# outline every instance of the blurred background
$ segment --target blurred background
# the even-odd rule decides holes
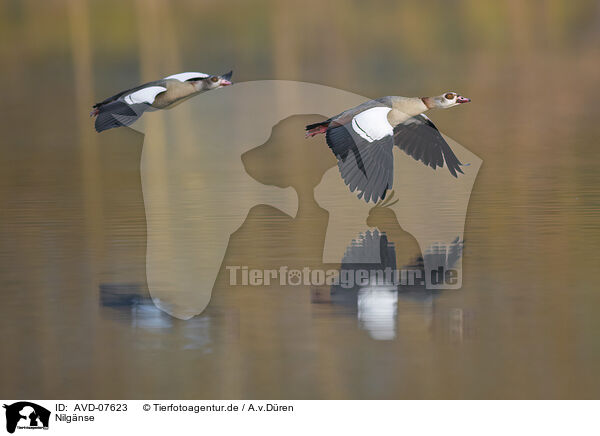
[[[598,272],[600,239],[598,149],[599,141],[600,1],[421,1],[228,1],[0,0],[1,155],[0,160],[0,325],[4,344],[0,359],[0,396],[11,398],[598,398],[600,357]],[[424,96],[454,90],[474,100],[467,106],[431,115],[438,127],[484,160],[470,202],[465,231],[463,289],[398,300],[395,339],[378,342],[359,326],[355,314],[331,304],[316,304],[310,289],[228,288],[226,273],[217,281],[208,311],[186,323],[161,313],[150,302],[145,279],[146,224],[140,178],[141,134],[124,127],[97,135],[89,115],[92,104],[131,86],[182,71],[221,73],[234,69],[233,81],[280,79],[318,83],[374,98],[386,95]],[[321,220],[325,212],[315,204],[306,222],[266,208],[255,211],[258,227],[288,219],[290,225],[267,240],[252,241],[253,229],[241,229],[228,254],[240,265],[259,255],[278,257],[277,247],[320,242],[310,236],[311,219]],[[311,154],[299,154],[294,164],[312,167]]]

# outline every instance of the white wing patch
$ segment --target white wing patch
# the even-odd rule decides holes
[[[361,137],[370,142],[382,139],[383,137],[393,135],[393,129],[387,120],[387,116],[391,109],[386,107],[376,107],[364,111],[354,117],[351,124],[354,131]]]
[[[137,104],[146,103],[151,104],[154,102],[156,95],[166,90],[166,88],[161,86],[152,86],[137,91],[130,94],[125,97],[124,101],[129,104]]]
[[[168,76],[163,79],[175,79],[181,81],[179,82],[184,82],[187,80],[194,78],[205,78],[210,77],[209,75],[204,73],[198,72],[183,72],[185,73],[181,73]]]

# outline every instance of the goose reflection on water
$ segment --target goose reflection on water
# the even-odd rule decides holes
[[[350,288],[339,285],[331,286],[331,303],[352,308],[357,317],[360,328],[367,331],[373,340],[393,340],[396,336],[399,300],[411,300],[423,305],[424,321],[429,324],[432,322],[433,298],[441,291],[437,290],[429,290],[418,280],[407,284],[400,274],[385,274],[384,271],[397,269],[395,244],[389,240],[386,234],[375,229],[361,234],[348,246],[339,272],[347,276],[349,271],[357,278],[356,272],[360,270],[368,274],[367,285],[355,284]],[[453,268],[462,255],[463,243],[457,238],[449,244],[436,244],[429,248],[423,256],[419,256],[411,263],[400,268],[414,273],[415,277],[423,278],[425,274],[425,261],[438,265],[445,270]]]
[[[142,284],[134,283],[105,283],[100,285],[100,304],[105,310],[105,315],[116,320],[129,323],[133,333],[136,337],[135,347],[139,349],[161,349],[168,348],[174,344],[168,335],[181,330],[183,342],[177,341],[177,348],[200,350],[206,353],[211,353],[211,339],[212,319],[211,315],[206,314],[187,321],[182,321],[172,317],[159,309],[155,303],[148,295]]]

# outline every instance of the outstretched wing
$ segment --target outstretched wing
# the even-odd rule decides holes
[[[420,114],[398,125],[394,129],[394,142],[401,149],[416,160],[420,161],[434,169],[438,167],[443,167],[445,162],[451,175],[457,178],[457,172],[463,173],[461,168],[462,164],[453,152],[436,127],[427,116]]]
[[[362,198],[367,202],[371,201],[376,202],[385,197],[387,190],[391,188],[393,183],[393,130],[387,119],[390,107],[376,106],[362,111],[348,118],[346,124],[340,124],[337,120],[331,123],[326,133],[326,139],[329,146],[337,158],[340,174],[351,192],[358,190],[358,198]]]
[[[118,100],[104,105],[100,109],[95,122],[95,128],[97,132],[101,132],[113,128],[124,126],[128,126],[134,123],[144,112],[151,107],[147,104],[142,104],[130,105]]]
[[[98,108],[102,106],[111,102],[119,100],[128,95],[144,89],[153,87],[158,86],[166,87],[167,79],[163,79],[143,84],[130,89],[125,90],[106,99],[93,105],[93,108]]]
[[[147,110],[151,109],[151,105],[154,101],[156,96],[167,90],[165,86],[150,86],[124,95],[117,100],[104,104],[99,108],[95,126],[98,133],[112,128],[131,125]]]

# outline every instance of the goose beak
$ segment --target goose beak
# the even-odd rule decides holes
[[[224,74],[220,76],[220,85],[223,86],[228,86],[233,84],[231,80],[231,79],[233,72],[234,71],[229,71],[229,72]]]
[[[458,97],[457,95],[457,100],[456,100],[459,104],[471,102],[471,99],[459,95]]]

